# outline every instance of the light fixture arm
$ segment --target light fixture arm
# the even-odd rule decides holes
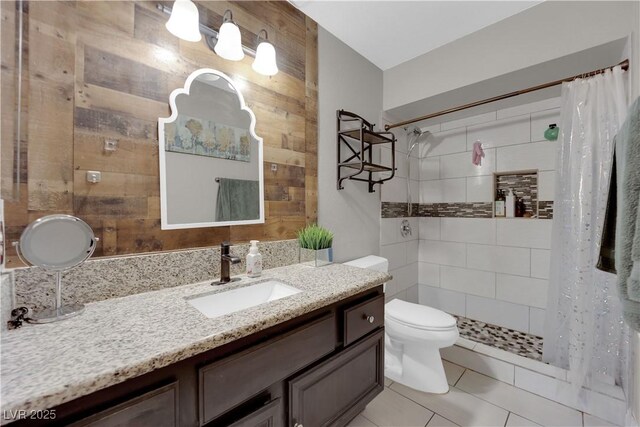
[[[223,18],[223,23],[230,22],[234,24],[235,24],[235,21],[233,21],[233,15],[231,10],[228,9],[224,11]]]
[[[261,41],[261,40],[268,41],[268,34],[266,30],[267,29],[262,29],[258,32],[257,37],[256,47]],[[261,33],[262,35],[264,32],[264,37],[261,37]]]
[[[199,27],[200,31],[204,36],[207,46],[213,51],[218,39],[219,32],[201,23],[200,22]],[[157,4],[156,8],[166,14],[171,15],[172,10],[173,9],[169,7],[162,4]],[[245,46],[246,45],[242,45],[242,49],[244,53],[250,56],[255,58],[256,54],[255,50]],[[230,22],[226,20],[227,12],[229,13],[231,20],[232,18],[232,14],[230,10],[226,10],[224,15],[223,22]]]

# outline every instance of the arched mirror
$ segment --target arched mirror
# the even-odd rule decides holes
[[[187,79],[184,87],[173,91],[170,97],[171,117],[159,119],[159,146],[161,201],[161,229],[175,229],[264,223],[263,141],[255,133],[255,115],[245,104],[244,99],[231,78],[220,72],[212,69],[200,69],[191,74]]]

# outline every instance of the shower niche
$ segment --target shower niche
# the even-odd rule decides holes
[[[374,185],[381,184],[392,179],[395,173],[395,147],[396,139],[393,133],[387,131],[379,132],[374,130],[375,125],[355,113],[343,110],[337,110],[337,190],[344,190],[343,184],[345,180],[350,180],[366,182],[370,193],[374,192]],[[391,164],[381,164],[379,150],[374,149],[387,144],[391,151]]]
[[[494,173],[494,204],[497,199],[499,191],[507,194],[510,189],[517,199],[523,200],[524,207],[521,218],[536,218],[538,215],[538,170],[521,170],[519,171],[510,171]],[[495,205],[494,208],[494,217],[499,218],[504,218],[495,214]]]

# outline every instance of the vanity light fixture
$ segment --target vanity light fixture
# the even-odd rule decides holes
[[[260,74],[267,76],[272,76],[278,73],[278,69],[276,61],[276,52],[274,47],[268,40],[267,30],[263,29],[258,33],[257,40],[257,45],[255,59],[252,65],[253,70]],[[264,37],[260,36],[264,33]]]
[[[200,41],[202,37],[199,28],[199,13],[196,5],[190,0],[175,0],[171,11],[171,15],[165,26],[173,35],[187,41],[196,42]]]
[[[218,39],[214,49],[215,53],[225,59],[236,61],[242,60],[244,57],[244,53],[242,47],[240,30],[233,20],[233,16],[231,10],[226,10],[223,16],[223,23],[220,28],[218,35]]]
[[[257,51],[242,44],[240,30],[233,20],[232,11],[226,10],[223,16],[223,24],[218,31],[200,23],[197,8],[191,0],[175,0],[173,8],[158,3],[155,7],[159,10],[171,16],[166,25],[167,29],[176,36],[190,41],[200,41],[203,34],[207,46],[222,58],[237,61],[243,59],[245,54],[255,58],[252,67],[256,72],[268,76],[274,76],[278,71],[275,48],[268,40],[267,30],[263,29],[258,33],[257,42]],[[186,33],[191,36],[187,39]],[[264,33],[264,37],[260,36]]]

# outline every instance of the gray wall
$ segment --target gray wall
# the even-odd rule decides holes
[[[379,250],[380,191],[376,188],[376,193],[368,193],[367,183],[352,181],[345,182],[345,189],[338,191],[336,187],[336,110],[343,109],[357,113],[371,122],[377,123],[382,109],[382,71],[325,30],[319,26],[318,38],[319,72],[319,130],[318,153],[318,220],[319,224],[330,229],[335,233],[334,248],[335,261],[340,262],[371,254],[377,254]]]
[[[584,50],[628,36],[634,28],[635,2],[629,1],[547,1],[520,13],[390,69],[384,72],[384,109],[388,110],[418,100],[431,97],[452,90]]]

